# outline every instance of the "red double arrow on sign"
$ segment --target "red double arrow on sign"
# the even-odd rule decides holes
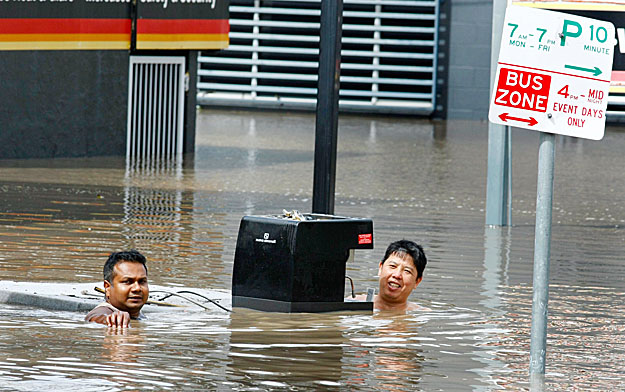
[[[509,116],[508,113],[503,113],[499,115],[499,117],[502,121],[507,122],[507,120],[511,120],[515,121],[528,123],[529,126],[533,126],[537,124],[538,122],[535,118],[531,117],[529,117],[529,119],[522,118]]]

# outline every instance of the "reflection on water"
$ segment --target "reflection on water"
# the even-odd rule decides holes
[[[125,331],[114,331],[81,321],[84,315],[0,305],[0,390],[277,390],[512,390],[538,389],[541,384],[530,384],[528,374],[535,197],[538,134],[524,131],[513,132],[512,228],[484,229],[487,124],[424,121],[406,118],[340,118],[336,208],[338,215],[371,217],[375,222],[375,251],[359,250],[347,268],[360,294],[377,285],[377,264],[387,243],[402,237],[423,243],[430,262],[412,299],[430,309],[402,316],[350,314],[273,314],[240,309],[229,315],[218,309],[207,312],[159,313]],[[199,113],[196,156],[181,164],[152,164],[108,158],[0,161],[0,280],[78,282],[100,280],[105,257],[113,250],[135,247],[148,256],[151,283],[173,286],[229,289],[239,221],[244,214],[273,214],[283,209],[309,211],[311,203],[314,133],[314,117],[307,114],[214,112]],[[620,202],[625,186],[619,164],[625,145],[625,134],[611,128],[601,143],[557,137],[547,363],[544,390],[625,390],[625,292],[623,254],[625,246],[625,206]]]
[[[182,177],[182,168],[180,163],[166,161],[161,165],[154,163],[144,166],[137,163],[126,168],[124,192],[124,217],[122,221],[125,235],[132,244],[137,239],[148,241],[149,246],[154,243],[165,242],[180,243],[182,226],[181,221],[182,192],[179,188]],[[155,182],[172,182],[178,185],[174,190],[165,190],[135,186],[132,181],[135,180],[154,185]]]

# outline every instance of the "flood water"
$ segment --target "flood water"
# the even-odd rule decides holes
[[[487,124],[471,122],[434,123],[423,119],[342,116],[340,122],[335,214],[373,218],[375,250],[359,250],[347,268],[359,294],[377,285],[377,264],[390,240],[408,238],[423,244],[429,260],[423,279],[411,299],[428,309],[403,315],[349,313],[307,314],[266,313],[237,308],[232,315],[222,311],[160,313],[122,333],[82,321],[83,314],[0,304],[0,389],[17,391],[226,390],[488,391],[529,389],[528,373],[532,292],[532,276],[538,133],[513,130],[512,227],[484,228],[487,155]],[[229,290],[239,221],[243,215],[282,213],[281,209],[311,211],[315,119],[312,114],[199,111],[196,156],[186,157],[184,167],[142,164],[127,167],[124,158],[107,158],[0,161],[0,280],[62,283],[100,281],[102,265],[110,251],[136,247],[148,257],[151,283],[173,287]],[[625,128],[610,127],[601,142],[557,137],[552,236],[546,390],[608,391],[625,389],[625,219],[623,168]]]

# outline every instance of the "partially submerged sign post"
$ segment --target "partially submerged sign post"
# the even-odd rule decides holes
[[[545,371],[549,269],[555,145],[555,134],[598,140],[603,137],[605,126],[605,116],[615,40],[615,29],[611,23],[562,13],[509,5],[505,18],[495,84],[490,104],[489,120],[494,123],[514,126],[543,132],[540,139],[537,190],[530,359],[530,375],[542,375]]]

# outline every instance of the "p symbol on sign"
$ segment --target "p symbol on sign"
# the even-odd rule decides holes
[[[561,40],[560,46],[565,46],[565,43],[566,37],[570,37],[575,38],[580,36],[582,32],[582,25],[577,22],[564,19],[563,31],[561,35],[560,34]],[[569,26],[573,26],[577,29],[576,30],[575,32],[571,31],[569,31]]]

